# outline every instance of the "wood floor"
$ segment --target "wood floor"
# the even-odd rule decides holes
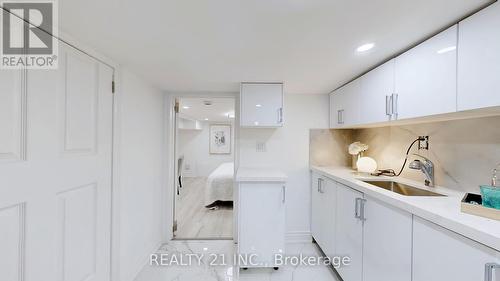
[[[232,238],[233,224],[233,210],[231,206],[222,206],[215,210],[211,210],[204,207],[204,192],[206,181],[206,177],[198,177],[196,178],[184,178],[183,182],[183,186],[177,199],[176,208],[177,230],[175,234],[175,239],[203,239]]]

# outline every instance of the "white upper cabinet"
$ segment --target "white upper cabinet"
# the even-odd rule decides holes
[[[240,126],[245,127],[281,127],[283,124],[283,83],[242,83],[240,91]]]
[[[419,117],[454,112],[456,111],[456,103],[457,93],[456,89],[457,75],[457,56],[456,52],[457,46],[457,24],[403,54],[396,58],[395,87],[396,98],[394,101],[394,110],[398,119],[402,119]]]
[[[459,111],[496,106],[500,106],[500,37],[499,33],[500,27],[500,3],[496,3],[459,23],[459,36],[458,65],[458,100],[457,102]]]
[[[359,78],[335,91],[330,94],[330,128],[337,128],[348,127],[359,123],[359,104],[358,104],[361,87],[360,88],[361,84]]]
[[[394,93],[395,65],[394,59],[378,67],[374,70],[369,72],[360,78],[361,82],[361,90],[359,98],[359,123],[364,124],[377,123],[391,120],[392,112],[392,106],[391,99]]]

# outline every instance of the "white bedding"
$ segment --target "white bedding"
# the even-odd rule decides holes
[[[221,201],[233,201],[233,191],[234,169],[234,163],[223,163],[218,167],[208,176],[205,191],[205,206],[207,206],[218,200]]]

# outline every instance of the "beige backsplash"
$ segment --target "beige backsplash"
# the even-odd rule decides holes
[[[492,169],[500,162],[500,117],[481,118],[438,122],[422,124],[351,130],[311,130],[311,164],[323,166],[330,165],[349,165],[350,158],[347,152],[347,145],[353,141],[360,141],[368,144],[371,148],[364,154],[373,158],[377,161],[379,168],[391,168],[398,171],[403,163],[406,151],[410,143],[420,135],[428,135],[430,139],[430,151],[417,151],[417,144],[410,153],[418,153],[432,160],[435,164],[436,184],[463,191],[479,192],[479,184],[490,184]],[[401,176],[423,182],[423,175],[420,171],[410,170],[407,165]],[[416,159],[412,157],[409,161]]]

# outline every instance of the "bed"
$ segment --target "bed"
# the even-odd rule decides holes
[[[233,201],[233,195],[234,173],[234,163],[230,162],[226,163],[223,163],[218,167],[208,176],[205,191],[205,206],[208,208],[213,207],[213,205],[219,201]]]

